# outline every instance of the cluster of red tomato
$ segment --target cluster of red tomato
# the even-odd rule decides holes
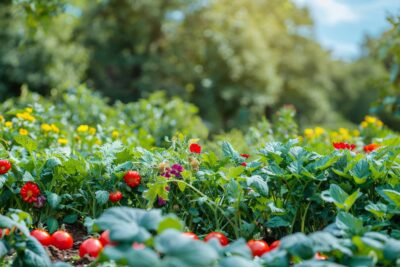
[[[254,257],[256,256],[260,257],[264,254],[275,249],[280,246],[280,241],[278,240],[274,241],[270,246],[263,240],[251,240],[247,242],[247,245],[250,249],[251,250]],[[217,239],[222,246],[224,246],[228,245],[229,241],[225,235],[219,232],[211,232],[203,239],[207,242],[212,239]],[[199,241],[199,237],[195,234],[191,232],[185,232],[184,235]]]
[[[55,232],[51,235],[45,230],[40,229],[36,229],[31,232],[31,236],[35,237],[43,246],[47,246],[51,245],[61,250],[64,250],[71,249],[73,245],[74,241],[72,236],[67,232],[63,230],[59,230]]]

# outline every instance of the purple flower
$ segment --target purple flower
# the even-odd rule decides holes
[[[170,178],[171,176],[171,169],[170,168],[166,168],[165,172],[160,175],[163,176],[166,178]]]
[[[37,201],[33,203],[33,206],[36,208],[42,208],[44,206],[47,199],[46,198],[44,195],[41,195],[37,197]]]
[[[177,177],[181,177],[181,173],[184,169],[181,165],[177,164],[173,164],[175,165],[172,165],[171,170],[170,172],[172,172],[170,173]]]
[[[157,204],[160,206],[165,206],[167,202],[166,200],[161,197],[157,197]]]

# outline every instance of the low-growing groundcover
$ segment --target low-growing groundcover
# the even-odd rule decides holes
[[[74,254],[66,260],[73,264],[85,264],[79,257],[79,249],[87,264],[91,262],[84,254],[99,255],[93,264],[111,264],[137,266],[400,266],[400,226],[399,222],[400,204],[399,166],[400,140],[398,134],[386,128],[378,118],[367,116],[357,129],[328,130],[320,127],[308,128],[301,135],[293,119],[295,110],[291,107],[285,107],[274,117],[272,125],[266,119],[246,132],[234,131],[207,141],[205,128],[196,114],[195,108],[177,99],[171,107],[164,96],[157,94],[137,103],[108,105],[102,98],[94,96],[83,87],[72,93],[54,96],[47,100],[31,94],[5,102],[0,119],[0,214],[0,237],[0,258],[4,259],[6,265],[14,261],[14,266],[49,266],[53,264],[48,256],[66,249]],[[250,240],[265,240],[270,247],[274,241],[281,240],[278,247],[256,257],[245,243]],[[96,239],[102,234],[101,242],[106,232],[111,245],[106,246]],[[71,228],[83,232],[81,237],[68,236]],[[36,230],[34,239],[29,233],[34,230],[46,229],[50,236]],[[186,110],[186,117],[181,116],[179,108]],[[88,106],[94,106],[96,110],[88,111]],[[43,248],[38,241],[51,247]]]

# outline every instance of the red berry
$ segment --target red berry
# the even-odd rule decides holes
[[[79,248],[79,254],[81,258],[85,256],[86,255],[88,255],[95,258],[99,255],[103,248],[103,246],[101,242],[97,239],[93,238],[89,238],[83,242],[82,243]]]
[[[224,246],[228,245],[229,242],[226,236],[223,234],[219,232],[212,232],[210,233],[203,239],[207,242],[212,239],[214,238],[218,239],[221,245]]]
[[[195,240],[199,240],[199,237],[195,234],[191,232],[184,232],[183,235],[193,239]]]
[[[253,256],[257,256],[260,257],[265,253],[269,251],[269,247],[267,243],[263,240],[251,240],[247,242],[247,246],[249,247],[252,252]]]
[[[124,180],[125,182],[128,186],[133,188],[138,186],[139,185],[141,181],[141,177],[139,173],[136,171],[128,171],[124,176]]]
[[[72,248],[74,242],[72,236],[68,233],[64,231],[60,230],[55,232],[54,232],[51,237],[51,245],[52,245],[61,250],[66,250]]]
[[[6,228],[4,229],[0,229],[0,239],[1,239],[5,236],[10,234],[10,230]]]
[[[0,174],[4,174],[8,172],[11,168],[11,163],[7,160],[0,160]]]
[[[117,192],[110,192],[109,195],[109,200],[112,202],[116,202],[120,201],[123,197],[122,193],[119,191],[115,191]]]
[[[49,233],[47,231],[39,229],[34,229],[30,234],[38,240],[43,246],[47,246],[51,245],[51,237]]]

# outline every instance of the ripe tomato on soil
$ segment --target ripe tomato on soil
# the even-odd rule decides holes
[[[139,185],[141,181],[141,177],[139,173],[136,171],[128,171],[124,176],[124,180],[125,182],[128,186],[133,188],[138,186]]]
[[[217,238],[222,246],[224,246],[228,245],[229,241],[225,235],[219,232],[210,232],[203,240],[207,242],[213,238]]]
[[[30,232],[31,236],[35,237],[43,246],[47,246],[51,245],[51,236],[47,231],[40,229],[36,229]]]
[[[79,248],[79,254],[81,258],[85,256],[86,255],[88,255],[95,258],[99,255],[103,248],[103,246],[101,242],[97,239],[93,238],[86,239],[88,240],[83,241]]]
[[[269,251],[269,247],[267,243],[263,240],[251,240],[247,242],[247,246],[249,247],[252,252],[253,256],[257,256],[260,257],[265,253]]]
[[[64,250],[71,249],[73,245],[73,241],[74,242],[72,237],[69,233],[62,230],[61,230],[54,232],[51,237],[51,245],[52,245],[61,250]]]
[[[183,235],[191,238],[195,240],[199,240],[199,237],[195,234],[192,232],[184,232]]]
[[[277,240],[272,243],[271,244],[269,247],[269,251],[271,251],[279,247],[280,245],[280,240]]]

